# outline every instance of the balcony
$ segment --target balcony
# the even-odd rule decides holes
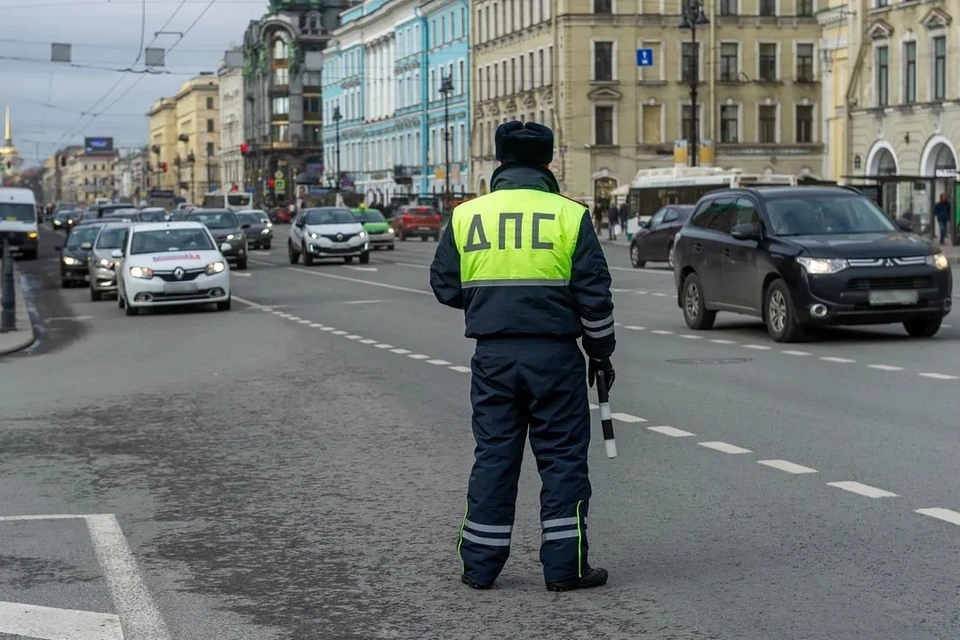
[[[393,172],[394,182],[398,184],[410,184],[416,171],[415,167],[403,165],[395,165],[393,168]]]

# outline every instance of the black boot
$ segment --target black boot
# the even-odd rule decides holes
[[[546,587],[548,591],[561,592],[598,587],[605,585],[608,579],[608,573],[606,569],[588,567],[582,577],[560,582],[546,583]]]
[[[473,589],[480,590],[488,590],[493,588],[493,584],[488,584],[478,583],[471,580],[464,574],[461,574],[461,581],[468,586]]]

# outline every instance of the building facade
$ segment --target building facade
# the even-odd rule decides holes
[[[874,187],[872,193],[891,217],[912,213],[917,231],[924,232],[933,230],[932,208],[941,193],[947,193],[952,203],[956,201],[957,149],[960,144],[960,88],[956,59],[950,53],[956,51],[960,37],[952,16],[960,14],[960,0],[917,3],[891,3],[874,1],[861,20],[864,36],[851,72],[850,153],[853,165],[849,173]]]
[[[20,171],[24,163],[23,159],[19,151],[14,144],[12,132],[12,123],[10,107],[6,105],[4,120],[4,136],[2,144],[0,144],[0,178],[7,178],[12,176]]]
[[[145,198],[150,186],[150,174],[147,169],[148,157],[148,148],[129,148],[118,150],[118,157],[114,165],[113,183],[115,187],[115,196],[122,201],[139,204],[140,200]]]
[[[324,82],[324,158],[328,178],[325,183],[336,187],[339,161],[339,186],[353,186],[371,202],[388,203],[394,197],[442,200],[445,192],[457,198],[470,191],[469,166],[470,93],[469,64],[469,8],[466,0],[432,0],[422,3],[411,0],[368,0],[341,15],[342,25],[335,33],[327,54]]]
[[[148,165],[148,170],[151,175],[151,184],[152,188],[176,193],[178,189],[174,161],[178,151],[176,105],[175,100],[168,98],[160,98],[152,104],[147,114],[148,118],[150,159]]]
[[[216,76],[208,73],[184,82],[175,96],[177,131],[177,150],[172,169],[176,175],[178,193],[192,202],[201,202],[205,193],[216,189],[219,176],[218,153],[220,132],[219,83]]]
[[[822,173],[825,179],[838,181],[852,172],[852,164],[849,149],[849,88],[853,63],[851,56],[856,59],[863,32],[857,26],[863,14],[864,4],[862,0],[847,2],[840,0],[827,0],[817,13],[817,18],[821,28],[820,51],[822,75],[822,115],[821,124],[822,138],[825,144]]]
[[[638,170],[674,165],[676,148],[697,137],[700,163],[758,172],[819,175],[823,168],[819,121],[820,83],[818,56],[819,29],[813,0],[721,0],[705,3],[707,12],[697,20],[695,47],[690,29],[680,29],[679,4],[657,0],[567,0],[563,2],[476,0],[472,3],[475,77],[474,152],[475,179],[477,183],[493,169],[492,133],[500,122],[532,117],[553,125],[557,140],[553,168],[567,194],[588,202],[606,201],[614,188],[630,181]],[[636,49],[650,50],[653,65],[639,67]],[[699,86],[695,119],[690,94],[695,75]]]
[[[66,167],[63,172],[63,192],[65,201],[74,203],[91,204],[100,199],[113,199],[116,189],[114,167],[118,157],[117,152],[113,151],[102,153],[93,153],[82,151],[68,158]]]
[[[256,200],[264,205],[285,202],[295,199],[297,182],[318,183],[322,174],[322,153],[321,72],[323,68],[323,51],[339,21],[340,12],[356,3],[351,0],[273,0],[270,4],[270,12],[259,20],[251,22],[245,34],[243,47],[244,63],[243,72],[246,104],[244,110],[244,143],[249,147],[245,160],[245,185],[254,190]]]
[[[220,127],[219,153],[220,165],[220,185],[227,190],[235,188],[246,191],[244,165],[244,159],[241,148],[244,143],[244,135],[243,126],[245,102],[243,71],[243,54],[241,49],[237,48],[225,52],[218,74],[219,82]]]

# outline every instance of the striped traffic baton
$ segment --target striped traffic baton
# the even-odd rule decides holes
[[[607,458],[617,458],[617,450],[613,427],[611,410],[609,400],[609,392],[605,374],[603,371],[598,371],[596,379],[601,419],[602,431]]]

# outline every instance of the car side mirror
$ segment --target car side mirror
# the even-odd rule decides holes
[[[910,233],[913,232],[913,228],[912,221],[906,218],[900,218],[896,220],[897,227],[902,231]]]
[[[296,220],[295,226],[299,228],[303,228],[305,225],[304,221],[302,220],[298,220],[297,222]]]
[[[745,223],[736,225],[731,229],[731,235],[734,239],[741,240],[760,240],[762,236],[760,229],[754,224]]]
[[[121,259],[125,256],[124,255],[123,251],[120,249],[116,249],[111,252],[111,257],[115,259]]]
[[[93,246],[91,242],[85,242],[80,245],[80,249],[85,250],[87,251],[92,250]]]
[[[245,229],[244,230],[251,228],[251,224],[247,223],[241,225],[241,229]]]
[[[232,246],[228,243],[224,243],[220,245],[220,250],[222,253],[225,252],[229,252],[232,248]]]

